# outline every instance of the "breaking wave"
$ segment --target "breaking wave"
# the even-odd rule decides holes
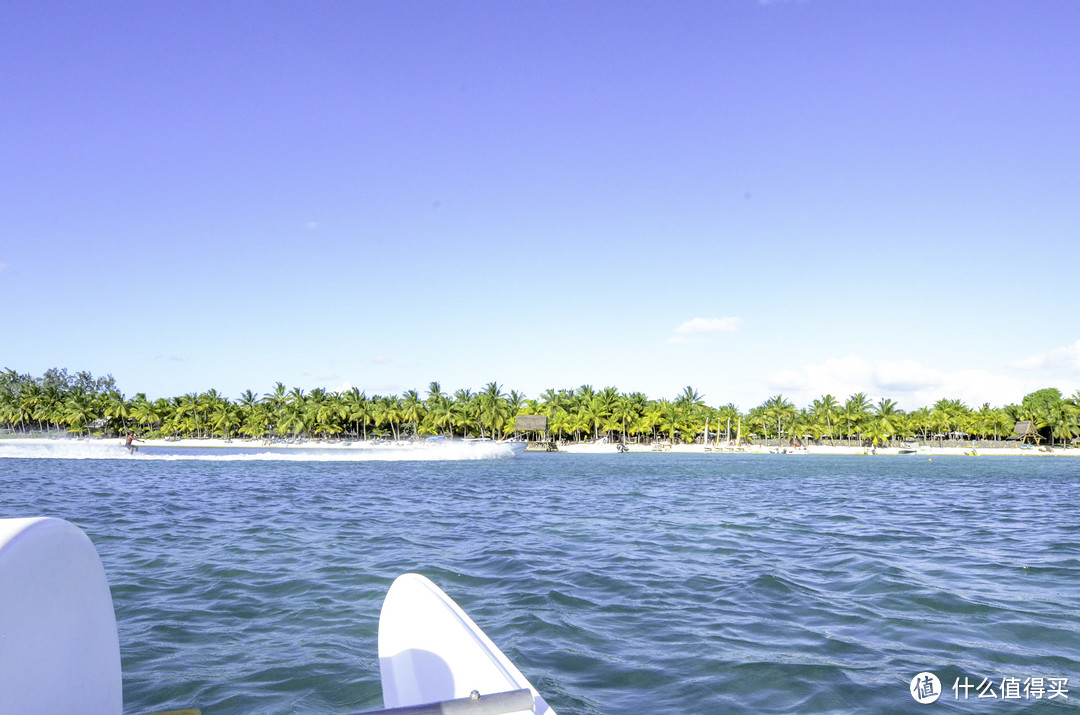
[[[28,459],[177,461],[181,460],[224,461],[346,462],[369,461],[456,461],[512,458],[520,451],[508,443],[484,441],[443,441],[436,444],[403,444],[312,446],[202,446],[179,446],[167,444],[141,445],[133,455],[119,440],[71,440],[12,441],[0,443],[0,458]]]

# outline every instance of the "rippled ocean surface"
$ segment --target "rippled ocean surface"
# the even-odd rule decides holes
[[[198,460],[0,459],[0,517],[47,515],[68,519],[86,531],[101,554],[112,588],[123,653],[125,713],[198,706],[207,715],[250,713],[352,713],[382,707],[375,637],[381,600],[394,577],[409,570],[426,574],[462,606],[561,713],[672,712],[1077,712],[1080,699],[1080,459],[633,454],[593,455],[527,454],[515,459],[457,462],[329,462]],[[1068,678],[1068,698],[1004,698],[1003,678]],[[909,682],[921,670],[937,673],[945,692],[934,705],[918,705],[909,693]],[[966,679],[973,687],[989,680],[998,698],[956,697],[951,686]]]

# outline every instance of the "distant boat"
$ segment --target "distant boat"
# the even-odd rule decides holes
[[[445,440],[449,444],[462,444],[471,445],[479,447],[496,447],[510,451],[510,456],[517,456],[523,453],[529,444],[525,441],[513,440],[505,440],[499,441],[488,438],[468,438],[459,441],[455,440]]]
[[[399,459],[476,459],[516,457],[525,451],[528,442],[512,440],[497,441],[488,438],[474,439],[454,439],[439,436],[415,440],[386,440],[376,439],[369,442],[325,442],[317,440],[267,443],[251,441],[228,443],[222,440],[207,441],[201,440],[141,444],[133,456],[167,456],[173,458],[198,457],[259,457],[320,460],[325,458],[338,460],[394,458]],[[121,443],[124,455],[128,455],[128,448]]]

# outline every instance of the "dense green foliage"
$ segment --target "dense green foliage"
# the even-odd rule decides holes
[[[800,409],[779,394],[743,413],[731,403],[713,408],[690,386],[674,399],[650,399],[640,392],[623,393],[612,387],[547,390],[534,400],[490,382],[478,393],[464,388],[449,396],[433,381],[423,397],[414,389],[399,395],[368,395],[355,389],[339,393],[318,389],[307,392],[278,383],[271,391],[260,396],[247,389],[235,402],[212,390],[150,401],[142,392],[129,399],[119,392],[112,377],[96,379],[84,371],[70,377],[66,370],[52,369],[38,379],[9,369],[0,374],[0,426],[17,433],[44,432],[119,434],[129,430],[152,436],[287,438],[347,437],[352,439],[421,437],[436,434],[500,438],[512,432],[517,414],[546,414],[551,437],[579,440],[606,437],[624,441],[663,440],[689,442],[702,439],[706,433],[724,438],[854,440],[883,444],[902,439],[1002,439],[1011,434],[1017,421],[1030,419],[1046,440],[1065,444],[1080,434],[1080,391],[1067,399],[1054,387],[1026,395],[1021,403],[998,408],[985,404],[975,410],[954,399],[942,399],[932,405],[905,413],[887,398],[873,404],[864,393],[855,393],[842,402],[827,394]]]

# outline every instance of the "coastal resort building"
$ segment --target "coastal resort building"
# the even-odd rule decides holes
[[[1032,444],[1037,444],[1043,440],[1042,436],[1031,420],[1019,421],[1015,424],[1013,436],[1009,438],[1018,439],[1025,444],[1030,438]]]
[[[521,433],[525,433],[528,444],[527,449],[534,451],[558,451],[554,441],[549,439],[547,433],[548,419],[546,415],[518,415],[515,420],[515,437]]]
[[[526,433],[526,437],[534,436],[539,437],[539,441],[545,441],[547,429],[548,419],[546,415],[518,415],[515,420],[515,433]]]

